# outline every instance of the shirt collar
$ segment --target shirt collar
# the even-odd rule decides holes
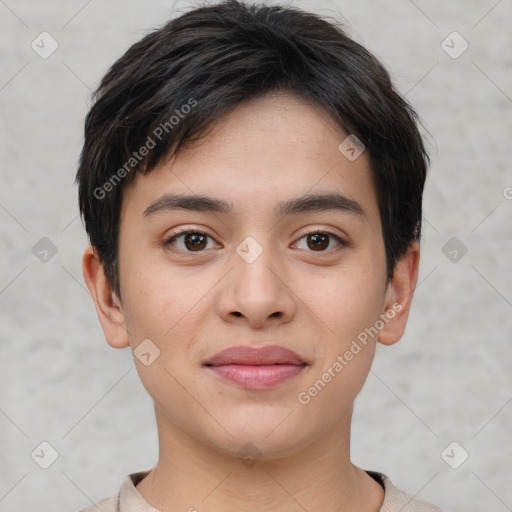
[[[131,474],[125,478],[119,494],[119,512],[159,512],[158,510],[149,505],[136,488],[136,485],[148,475],[149,470]]]
[[[135,486],[149,474],[149,470],[131,474],[126,477],[119,494],[119,512],[160,512],[159,510],[152,507],[147,502],[137,490]],[[372,471],[365,471],[385,489],[385,497],[380,512],[391,512],[397,509],[397,504],[402,506],[402,512],[406,512],[410,510],[417,510],[414,506],[415,502],[403,492],[396,488],[384,474]],[[434,511],[438,509],[432,507],[424,509]]]

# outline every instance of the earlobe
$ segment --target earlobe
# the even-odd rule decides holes
[[[420,256],[420,247],[418,241],[413,241],[409,246],[407,252],[397,263],[393,277],[387,288],[383,314],[386,320],[383,329],[379,332],[378,341],[386,345],[390,345],[395,343],[400,340],[405,330],[413,296],[417,281]]]
[[[82,263],[82,268],[85,281],[94,301],[97,314],[105,335],[107,341],[113,348],[124,348],[130,346],[128,334],[126,328],[124,313],[119,301],[108,280],[105,274],[103,266],[95,247],[89,246],[84,253]]]

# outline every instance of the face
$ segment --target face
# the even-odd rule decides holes
[[[293,453],[338,431],[350,421],[352,403],[368,374],[377,341],[376,328],[390,342],[400,338],[405,320],[399,309],[408,309],[406,294],[386,283],[386,261],[378,205],[370,173],[367,151],[352,162],[337,148],[347,136],[321,108],[290,95],[279,94],[243,104],[215,124],[207,136],[146,176],[139,175],[124,189],[119,240],[119,265],[122,302],[117,299],[116,321],[102,320],[108,342],[117,347],[127,346],[146,355],[134,359],[145,388],[154,400],[159,427],[179,431],[220,451],[236,454],[248,441],[269,458]],[[303,362],[290,371],[288,378],[264,384],[257,380],[241,383],[225,378],[226,373],[205,365],[218,351],[241,345],[256,348],[275,345],[294,351]],[[211,199],[186,201],[192,195]]]

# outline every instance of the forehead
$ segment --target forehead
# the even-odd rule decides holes
[[[278,93],[243,103],[215,122],[201,138],[186,146],[171,160],[158,166],[145,176],[139,174],[123,192],[123,209],[128,208],[142,216],[149,206],[165,193],[208,196],[227,201],[233,205],[231,214],[242,215],[249,210],[262,213],[287,199],[297,198],[309,194],[339,193],[363,205],[369,215],[378,215],[375,193],[370,172],[369,158],[366,151],[352,161],[338,148],[348,136],[325,109],[316,104],[286,93]]]

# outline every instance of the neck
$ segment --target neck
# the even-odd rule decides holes
[[[189,511],[232,512],[242,510],[249,512],[294,512],[305,509],[309,512],[324,511],[379,512],[385,495],[382,487],[366,473],[352,464],[349,457],[350,417],[337,432],[325,432],[318,441],[312,442],[291,454],[270,458],[270,454],[259,454],[254,458],[231,455],[189,436],[175,425],[171,423],[156,409],[160,446],[159,461],[150,473],[137,485],[137,489],[147,502],[162,512]]]

